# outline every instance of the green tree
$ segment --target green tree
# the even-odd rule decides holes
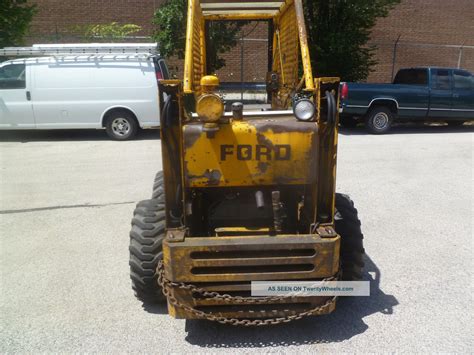
[[[86,39],[93,40],[98,38],[109,41],[121,40],[127,36],[138,32],[142,30],[142,27],[134,24],[120,24],[116,22],[111,22],[113,23],[101,24],[81,25],[73,27],[72,31],[76,34],[80,35]]]
[[[15,46],[23,44],[23,39],[27,32],[32,19],[36,12],[36,6],[28,4],[28,0],[0,0],[0,49],[9,46]]]
[[[168,0],[155,12],[153,23],[157,27],[152,38],[159,43],[160,54],[165,57],[176,56],[181,59],[184,58],[186,34],[187,15],[187,0]],[[237,36],[242,28],[247,22],[244,21],[236,22],[225,21],[227,22],[209,22],[207,37],[207,67],[209,72],[213,72],[225,66],[225,61],[222,54],[227,52],[237,44],[238,40]]]
[[[373,56],[376,47],[368,45],[370,38],[371,31],[378,18],[387,16],[389,12],[401,0],[305,0],[305,13],[307,24],[308,35],[310,39],[310,47],[313,69],[317,76],[339,76],[346,81],[357,81],[366,79],[372,68],[376,63]]]

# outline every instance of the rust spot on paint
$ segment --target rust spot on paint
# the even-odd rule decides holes
[[[269,165],[269,163],[263,162],[259,162],[257,166],[257,169],[263,174],[265,174],[268,169]]]
[[[314,132],[317,127],[317,123],[313,122],[305,122],[297,120],[295,117],[289,116],[285,117],[276,119],[264,119],[260,118],[248,120],[248,124],[255,127],[258,132],[264,132],[271,131],[274,133],[279,133],[298,132],[307,133]]]
[[[257,140],[259,144],[264,146],[268,148],[270,149],[268,150],[273,150],[274,148],[273,142],[264,135],[261,133],[257,133]]]
[[[201,185],[206,186],[212,186],[219,185],[222,174],[219,170],[211,170],[207,169],[202,175],[187,175],[188,180],[205,179],[207,180]]]
[[[184,135],[184,144],[185,148],[190,149],[188,148],[194,147],[193,146],[203,133],[203,125],[200,123],[192,123],[185,125]]]

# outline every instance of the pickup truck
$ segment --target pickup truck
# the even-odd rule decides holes
[[[424,67],[422,68],[411,68],[399,70],[392,84],[348,83],[341,83],[341,89],[340,122],[342,126],[351,127],[364,120],[368,132],[375,134],[382,134],[389,131],[393,121],[414,121],[419,120],[442,121],[446,122],[450,125],[461,125],[466,121],[474,119],[474,76],[466,70],[431,67]]]

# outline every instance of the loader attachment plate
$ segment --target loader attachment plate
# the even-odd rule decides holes
[[[204,289],[221,293],[250,297],[251,281],[270,281],[275,280],[298,281],[320,280],[336,275],[339,268],[339,259],[340,237],[322,238],[317,235],[283,235],[274,237],[266,236],[187,238],[179,242],[165,240],[163,245],[165,272],[166,278],[174,282],[190,283]],[[330,297],[293,297],[262,304],[247,304],[243,302],[234,303],[221,299],[202,297],[179,287],[173,289],[173,296],[181,303],[202,311],[225,317],[246,318],[264,318],[270,316],[281,316],[299,312],[323,304]],[[177,318],[197,318],[194,314],[190,313],[169,303],[168,307],[170,314]],[[327,314],[333,310],[334,306],[327,308]]]

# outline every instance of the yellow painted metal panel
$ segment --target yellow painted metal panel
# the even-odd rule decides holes
[[[285,109],[289,107],[290,103],[290,95],[299,82],[298,73],[299,62],[298,31],[298,27],[296,13],[294,6],[287,5],[284,10],[278,18],[276,25],[276,39],[274,49],[274,53],[273,70],[279,73],[281,78],[280,85],[277,95],[273,95],[272,106],[275,109]]]
[[[270,9],[274,8],[279,9],[285,1],[265,2],[260,1],[250,2],[233,1],[223,2],[218,1],[216,2],[201,2],[201,6],[203,10],[212,9],[236,9],[240,10],[244,8],[247,9]]]
[[[298,29],[298,33],[300,42],[301,54],[302,61],[306,88],[307,91],[314,91],[313,79],[310,56],[307,39],[306,25],[305,24],[303,7],[302,0],[295,0],[295,13],[297,21]]]
[[[206,42],[200,38],[204,34],[202,12],[199,0],[188,0],[188,9],[186,41],[185,57],[184,80],[183,90],[185,94],[196,93],[200,92],[199,82],[201,77],[204,76],[202,58],[206,47],[202,45]]]
[[[219,129],[212,138],[203,130],[203,123],[193,123],[185,125],[183,129],[184,147],[184,164],[185,186],[190,187],[220,187],[270,185],[285,184],[289,185],[314,183],[316,171],[315,166],[318,144],[317,124],[313,122],[304,122],[298,121],[292,116],[275,119],[258,118],[245,121],[234,121],[228,124],[221,124]]]
[[[278,13],[278,9],[256,10],[257,9],[244,10],[238,9],[240,10],[234,10],[228,9],[230,10],[206,10],[202,13],[206,16],[215,15],[234,15],[238,16],[243,15],[252,15],[250,14],[259,15],[264,15],[269,14],[273,16],[277,15]]]
[[[246,20],[250,21],[255,20],[264,20],[273,19],[277,13],[269,12],[257,14],[256,12],[242,13],[240,12],[232,14],[228,13],[221,13],[217,14],[213,13],[208,13],[204,14],[205,20],[213,20],[217,21],[222,20],[222,21],[227,20],[231,21]]]

